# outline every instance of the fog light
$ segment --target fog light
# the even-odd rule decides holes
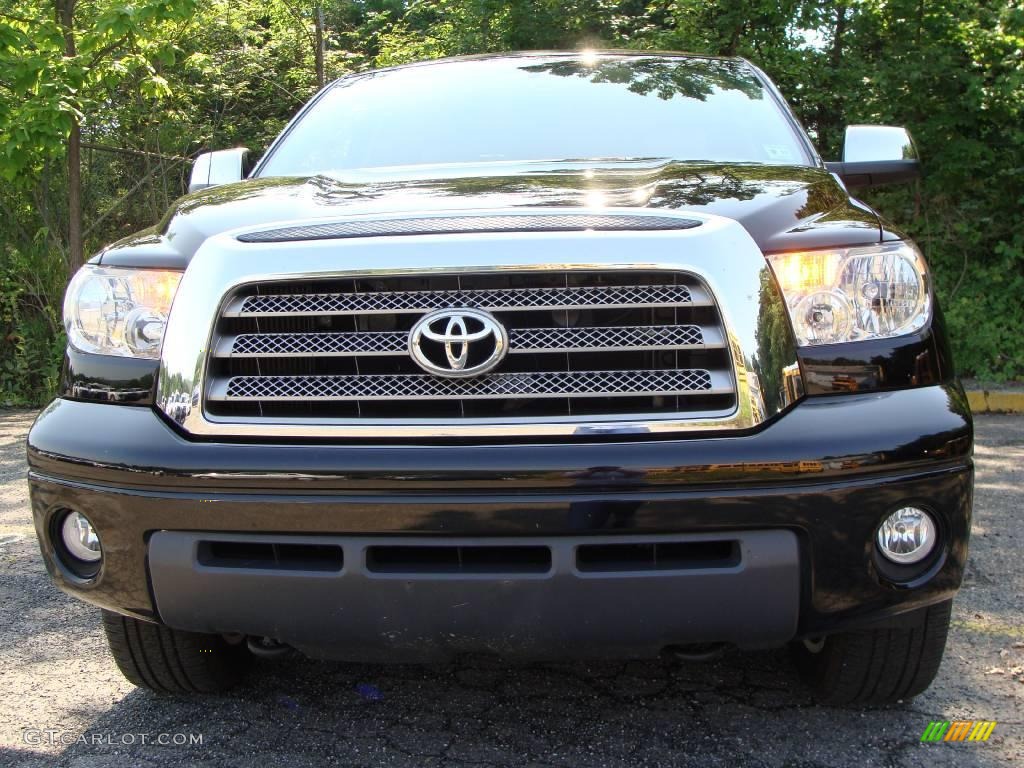
[[[902,565],[918,563],[928,556],[934,549],[937,539],[937,531],[934,521],[928,513],[914,507],[904,507],[891,514],[880,526],[877,533],[877,544],[882,554],[891,561]]]
[[[78,512],[70,512],[65,518],[61,526],[61,536],[68,553],[75,558],[86,563],[98,563],[102,557],[102,550],[98,535],[91,523],[85,516]]]

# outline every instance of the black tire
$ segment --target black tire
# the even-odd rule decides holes
[[[245,645],[231,645],[220,636],[185,632],[123,616],[112,612],[102,611],[103,626],[111,652],[121,672],[132,684],[161,693],[181,694],[190,693],[215,693],[229,689],[243,677],[249,656]]]
[[[901,616],[896,626],[854,631],[827,636],[816,651],[809,650],[806,644],[799,642],[793,646],[798,668],[820,702],[835,705],[884,705],[911,698],[928,688],[938,671],[944,650],[950,621],[952,601],[947,601]]]

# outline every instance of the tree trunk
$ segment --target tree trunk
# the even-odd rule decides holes
[[[72,124],[68,142],[67,159],[68,173],[68,259],[69,275],[73,275],[84,263],[84,248],[82,230],[81,186],[81,151],[80,142],[81,136],[79,124],[77,118],[72,118]]]
[[[319,88],[323,88],[326,83],[325,75],[324,52],[324,17],[322,5],[317,4],[314,9],[315,47],[315,64],[317,83]]]
[[[81,131],[78,118],[72,115],[66,155],[67,161],[68,191],[67,195],[68,211],[68,264],[69,276],[74,274],[84,263],[84,251],[82,225],[81,178]],[[76,55],[76,44],[74,30],[74,18],[77,0],[56,0],[59,21],[62,28],[65,42],[65,57],[73,59]]]
[[[828,155],[841,156],[843,148],[843,134],[845,126],[845,99],[840,74],[844,54],[845,36],[847,28],[849,9],[845,1],[841,0],[835,4],[835,25],[833,31],[831,48],[829,52],[829,72],[827,81],[830,85],[833,98],[827,101],[821,101],[816,110],[819,148]]]
[[[837,5],[836,12],[836,23],[831,53],[831,64],[834,69],[839,67],[841,63],[843,54],[843,38],[845,33],[847,21],[847,8],[845,3],[842,2]]]

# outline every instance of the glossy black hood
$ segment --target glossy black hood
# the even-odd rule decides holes
[[[328,220],[363,214],[533,207],[642,208],[703,212],[735,219],[745,227],[763,251],[855,245],[877,242],[882,235],[878,218],[869,208],[851,199],[834,177],[823,169],[800,166],[686,163],[640,161],[632,162],[568,162],[417,170],[415,175],[382,172],[354,173],[339,177],[326,176],[253,179],[188,195],[177,201],[157,226],[120,241],[101,252],[102,263],[141,266],[184,267],[205,239],[225,231],[280,222],[321,218]]]

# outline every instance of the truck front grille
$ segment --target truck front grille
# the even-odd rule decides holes
[[[735,409],[736,392],[727,337],[711,292],[696,276],[675,272],[551,271],[522,273],[502,272],[251,283],[226,299],[216,325],[206,377],[205,408],[211,418],[310,418],[367,422],[433,420],[497,423],[518,419],[628,418],[640,415],[719,415]],[[488,311],[508,332],[508,354],[493,371],[469,378],[449,378],[426,372],[409,355],[409,332],[422,316],[438,309],[471,309]]]

